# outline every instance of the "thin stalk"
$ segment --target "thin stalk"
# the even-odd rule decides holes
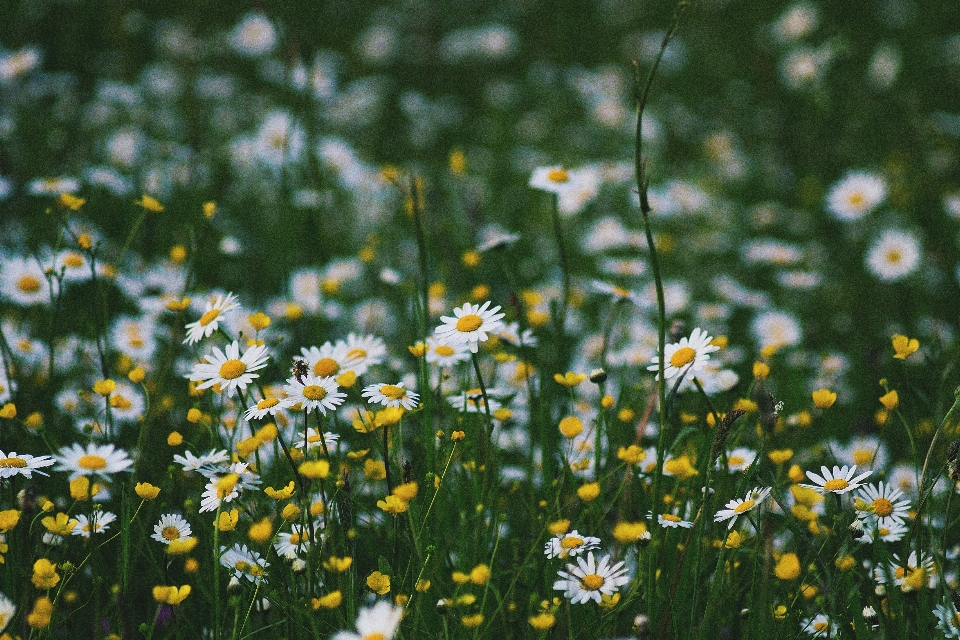
[[[557,315],[556,324],[558,340],[562,341],[565,330],[567,312],[569,305],[571,282],[570,276],[569,261],[564,241],[559,213],[559,194],[554,194],[552,203],[551,214],[558,251],[562,275],[562,292],[561,303]]]

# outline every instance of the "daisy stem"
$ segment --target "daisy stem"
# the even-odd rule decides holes
[[[563,281],[561,302],[556,319],[556,324],[558,339],[562,341],[565,329],[567,309],[569,305],[570,289],[570,275],[569,262],[563,237],[559,211],[559,194],[553,194],[551,214],[558,251]]]
[[[219,521],[222,508],[222,502],[217,507],[214,520],[213,541],[213,583],[214,593],[213,597],[214,609],[214,628],[213,639],[219,640],[221,636],[220,627],[221,618],[220,613],[220,555],[219,536],[220,532]]]
[[[472,353],[471,358],[481,392],[487,421],[484,437],[480,438],[480,447],[482,463],[487,467],[486,474],[489,478],[493,473],[493,470],[489,468],[489,451],[492,446],[493,421],[486,389],[483,379],[479,364],[479,360],[476,353]]]

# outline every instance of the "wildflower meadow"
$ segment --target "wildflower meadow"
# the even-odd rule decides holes
[[[0,639],[412,640],[470,638],[735,640],[960,638],[960,238],[960,5],[902,0],[511,1],[370,0],[302,2],[8,0],[0,9]]]

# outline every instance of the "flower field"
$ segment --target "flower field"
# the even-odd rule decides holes
[[[854,7],[809,0],[676,3],[442,2],[423,0],[287,3],[7,1],[0,8],[0,210],[0,638],[365,640],[483,638],[649,639],[960,638],[960,342],[960,7],[885,0]]]

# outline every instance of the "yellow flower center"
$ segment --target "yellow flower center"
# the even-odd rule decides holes
[[[246,369],[246,364],[239,359],[231,359],[224,362],[221,366],[219,372],[220,377],[226,380],[236,379],[245,373]]]
[[[212,322],[218,317],[220,313],[220,309],[212,309],[202,315],[199,321],[200,326],[207,326]]]
[[[134,337],[129,340],[129,345],[135,348],[139,348],[143,347],[145,342],[142,338],[138,337]]]
[[[303,394],[305,398],[312,401],[316,401],[324,399],[327,393],[326,389],[319,385],[306,385],[303,390]]]
[[[108,465],[106,459],[100,456],[94,455],[83,455],[78,461],[78,466],[84,469],[91,470],[99,470],[104,468]]]
[[[677,516],[670,514],[662,514],[662,519],[671,522],[680,522],[681,518]]]
[[[78,268],[83,266],[83,260],[81,256],[75,253],[68,253],[65,257],[64,262],[65,266],[72,268]]]
[[[823,621],[816,621],[812,626],[815,631],[819,632],[823,632],[827,630],[828,624]]]
[[[25,275],[20,278],[17,283],[17,288],[21,291],[27,293],[36,293],[40,291],[41,287],[41,282],[36,277],[29,275]]]
[[[386,384],[381,387],[380,391],[382,395],[393,400],[399,400],[405,396],[405,391],[403,388],[393,385]]]
[[[572,549],[576,548],[580,546],[584,543],[584,539],[574,536],[567,536],[562,540],[560,544],[561,548],[566,549]]]
[[[165,540],[171,541],[176,540],[180,538],[180,533],[178,528],[174,526],[167,526],[162,530],[161,535]]]
[[[822,486],[825,491],[838,491],[847,488],[850,484],[844,479],[840,478],[836,478],[828,481]]]
[[[751,500],[746,500],[734,508],[734,513],[739,514],[743,513],[751,509],[756,505],[755,501]]]
[[[873,501],[873,506],[874,512],[877,516],[884,517],[888,516],[894,511],[894,507],[891,501],[885,498],[881,497]]]
[[[547,175],[547,179],[552,182],[560,183],[564,183],[569,181],[569,175],[567,171],[561,168],[550,170]]]
[[[327,377],[335,375],[340,369],[339,365],[333,358],[326,357],[317,361],[313,368],[314,374],[319,377]]]
[[[733,455],[728,458],[728,464],[731,466],[737,466],[742,465],[745,461],[745,457]]]
[[[581,579],[581,584],[587,589],[593,591],[597,590],[603,585],[605,581],[603,577],[597,574],[588,574]]]
[[[355,348],[347,352],[347,357],[352,360],[355,359],[359,359],[366,358],[367,354],[366,350],[359,348]]]
[[[694,361],[696,356],[696,351],[690,347],[683,347],[674,352],[670,359],[670,365],[677,368],[682,367]]]
[[[0,468],[22,468],[27,467],[27,463],[24,459],[15,457],[7,457],[0,459]]]
[[[863,193],[859,191],[856,191],[851,193],[848,197],[848,202],[851,206],[855,207],[859,207],[863,205],[866,201],[865,197]]]
[[[444,357],[448,357],[454,355],[455,351],[453,348],[447,345],[439,345],[433,349],[437,354]]]
[[[386,640],[386,636],[380,632],[374,632],[363,637],[362,640]]]
[[[457,331],[466,333],[477,330],[482,325],[482,318],[475,314],[467,314],[458,319],[456,326]]]
[[[301,542],[303,538],[302,537],[299,533],[291,533],[290,537],[289,539],[290,543],[295,545],[300,543]]]
[[[257,409],[261,410],[270,408],[278,404],[279,400],[275,398],[265,398],[257,403]]]
[[[892,264],[896,264],[902,261],[902,254],[900,250],[896,249],[890,249],[886,254],[886,259],[888,263]]]
[[[885,528],[883,527],[879,527],[878,529],[878,533],[881,538],[890,534],[890,529]]]
[[[853,454],[853,461],[858,467],[872,463],[874,459],[874,453],[872,450],[864,449],[856,449]]]
[[[894,572],[894,577],[899,579],[903,578],[906,574],[906,572],[905,568],[901,567],[897,567]]]

